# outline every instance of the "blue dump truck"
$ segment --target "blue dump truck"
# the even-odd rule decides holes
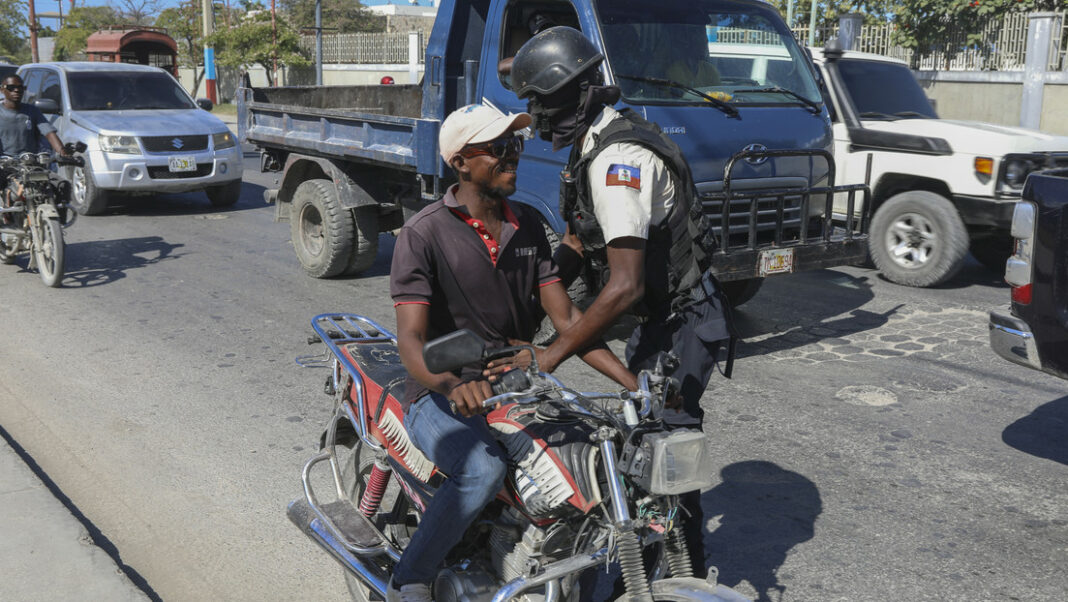
[[[499,66],[545,23],[577,27],[602,50],[604,80],[623,89],[618,108],[629,107],[661,126],[680,146],[691,165],[702,205],[719,242],[712,266],[735,306],[751,298],[767,276],[859,262],[866,257],[868,215],[847,209],[848,222],[833,224],[831,199],[836,192],[859,204],[867,193],[865,184],[835,185],[831,124],[812,62],[772,6],[753,0],[442,0],[428,44],[422,85],[280,87],[243,89],[238,100],[239,138],[261,149],[262,170],[281,172],[278,188],[264,193],[277,207],[277,219],[291,222],[292,242],[303,269],[314,278],[358,274],[374,263],[379,233],[393,231],[428,202],[439,199],[453,177],[437,152],[439,123],[455,108],[480,101],[514,113],[525,109]],[[551,240],[565,228],[558,210],[560,173],[568,152],[553,153],[549,144],[536,138],[528,143],[519,166],[516,200],[538,209]]]
[[[1007,311],[999,310],[990,312],[989,321],[991,347],[998,355],[1012,362],[1068,379],[1068,169],[1055,169],[1032,174],[1026,179],[1022,201],[1016,204],[1011,226],[1016,248],[1006,264],[1006,280],[1011,286],[1011,304]]]

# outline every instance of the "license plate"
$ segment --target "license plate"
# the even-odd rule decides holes
[[[191,156],[173,156],[169,158],[169,172],[185,172],[196,171],[197,167],[195,157]]]
[[[793,272],[794,266],[794,249],[780,249],[763,251],[760,256],[759,263],[759,276],[763,277],[770,275],[782,273],[789,273]]]

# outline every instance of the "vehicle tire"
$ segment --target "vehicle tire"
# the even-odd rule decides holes
[[[357,508],[375,460],[374,453],[358,438],[347,457],[341,456],[342,448],[338,448],[342,479],[346,496]],[[414,530],[414,526],[396,526],[390,523],[390,519],[400,513],[408,514],[408,503],[396,481],[397,476],[391,476],[377,513],[372,519],[373,523],[397,545],[402,549],[406,546]],[[344,578],[353,600],[357,602],[369,602],[382,600],[362,582],[347,571],[343,570]]]
[[[40,240],[36,240],[34,252],[38,270],[44,284],[50,287],[60,287],[64,272],[65,244],[63,238],[61,225],[57,219],[42,219],[39,228]]]
[[[306,273],[314,278],[327,278],[339,275],[348,267],[354,243],[354,226],[352,212],[341,207],[332,183],[324,178],[303,181],[294,192],[291,213],[291,238],[296,255]]]
[[[539,326],[533,338],[532,343],[538,346],[547,346],[553,342],[558,334],[551,320],[548,316],[543,315]],[[592,299],[587,299],[588,294],[586,284],[581,275],[572,282],[567,291],[573,303],[584,309]],[[539,214],[539,218],[553,254],[561,243],[561,235],[555,231],[545,218]]]
[[[869,243],[870,254],[876,266],[888,280],[905,286],[926,287],[938,285],[952,277],[962,268],[969,243],[968,233],[956,209],[949,200],[942,196],[928,191],[908,191],[892,197],[877,209],[871,224]]]
[[[72,168],[72,186],[69,205],[80,215],[100,215],[107,209],[108,201],[108,192],[97,188],[92,171],[90,162],[86,160],[84,166]]]
[[[378,215],[377,208],[373,206],[366,206],[353,209],[352,213],[354,228],[354,244],[346,267],[341,274],[345,276],[355,276],[369,269],[374,263],[377,256],[379,231],[378,226]]]
[[[754,278],[749,279],[721,282],[720,285],[730,307],[735,308],[740,306],[752,299],[760,289],[765,279],[763,278]]]
[[[1013,254],[1015,241],[1010,235],[1005,234],[1001,236],[981,236],[972,240],[970,250],[974,258],[987,269],[1000,275],[1004,275],[1008,258]]]
[[[209,187],[205,191],[210,202],[213,207],[228,207],[237,203],[240,197],[242,185],[242,180],[235,180],[222,185]]]

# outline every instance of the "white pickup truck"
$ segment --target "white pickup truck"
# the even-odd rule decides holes
[[[904,61],[867,53],[811,48],[813,57],[824,83],[829,108],[832,112],[836,181],[869,181],[873,206],[869,243],[870,258],[887,279],[907,286],[926,287],[941,284],[960,271],[969,250],[983,265],[1002,274],[1013,247],[1009,232],[1013,211],[1028,173],[1043,168],[1068,165],[1068,137],[1051,135],[1038,131],[970,121],[939,119],[933,106]],[[836,199],[835,212],[844,213],[844,199]]]

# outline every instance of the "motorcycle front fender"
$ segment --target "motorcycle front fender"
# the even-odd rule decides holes
[[[651,585],[652,598],[658,602],[750,602],[750,600],[734,590],[724,585],[706,582],[702,579],[692,578],[673,578],[654,581]]]
[[[48,219],[59,219],[58,211],[51,203],[44,203],[37,206],[37,217],[42,222]]]

